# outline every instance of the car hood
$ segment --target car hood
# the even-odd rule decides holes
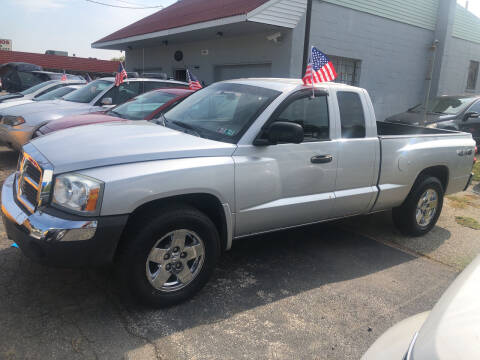
[[[478,256],[457,278],[442,296],[431,312],[424,324],[421,328],[413,350],[413,359],[417,360],[426,359],[438,360],[455,359],[459,360],[474,359],[480,359],[480,308],[477,297],[480,293],[480,256]]]
[[[76,127],[55,132],[47,136],[34,139],[31,143],[53,164],[55,174],[97,167],[147,161],[181,158],[218,156],[231,156],[236,148],[236,145],[201,138],[145,121],[128,121],[126,122],[114,122]]]
[[[60,119],[50,122],[42,127],[41,130],[44,134],[51,132],[69,128],[79,126],[94,124],[98,123],[111,122],[121,121],[125,122],[129,120],[127,120],[120,118],[107,115],[100,113],[93,114],[86,114],[66,116]]]
[[[13,94],[8,94],[0,96],[0,103],[4,102],[5,101],[18,98],[22,98],[23,96],[22,94],[16,93],[11,93]]]
[[[388,117],[385,121],[390,122],[400,123],[412,125],[419,125],[423,118],[424,114],[420,112],[421,113],[413,112],[407,112],[402,113],[398,114]],[[436,114],[428,113],[426,119],[426,124],[434,123],[451,120],[456,118],[456,115],[448,115]]]
[[[21,98],[17,98],[19,99],[15,99],[15,101],[11,101],[1,102],[0,105],[0,110],[2,110],[11,107],[26,104],[34,102],[35,101],[27,99]]]
[[[8,108],[4,110],[0,111],[0,115],[12,115],[24,117],[27,124],[33,126],[46,122],[57,119],[70,114],[79,114],[91,112],[99,109],[99,107],[94,107],[89,104],[72,102],[59,99],[58,100],[54,100],[35,102]]]

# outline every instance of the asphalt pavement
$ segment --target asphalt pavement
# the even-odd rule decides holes
[[[222,257],[212,280],[196,297],[180,305],[162,310],[153,310],[126,302],[118,295],[109,268],[90,270],[55,269],[36,264],[23,256],[20,250],[11,247],[0,224],[0,359],[252,359],[357,359],[380,334],[393,324],[411,315],[430,309],[457,274],[454,268],[404,251],[350,231],[347,221],[279,232],[235,242],[233,248]],[[16,154],[0,150],[0,180],[16,165]]]

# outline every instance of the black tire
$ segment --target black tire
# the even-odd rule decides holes
[[[116,267],[118,280],[124,293],[128,298],[136,300],[146,305],[154,307],[164,307],[173,305],[189,299],[206,284],[213,272],[220,254],[220,241],[217,229],[211,220],[205,214],[194,208],[187,205],[178,205],[160,209],[152,216],[142,216],[142,220],[137,221],[127,229],[117,256]],[[147,277],[146,266],[148,256],[158,240],[174,230],[186,229],[195,233],[202,239],[204,247],[204,256],[203,263],[197,275],[183,288],[173,291],[163,291],[155,288]]]
[[[410,193],[402,205],[393,209],[392,216],[394,224],[403,234],[416,237],[425,235],[427,233],[434,227],[440,215],[443,205],[444,190],[442,184],[436,177],[428,176],[420,176],[415,183]],[[433,190],[437,193],[438,197],[435,215],[434,215],[429,223],[422,227],[416,220],[417,206],[422,196],[429,189]]]

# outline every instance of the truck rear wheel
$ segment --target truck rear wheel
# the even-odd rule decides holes
[[[127,230],[126,241],[119,255],[118,268],[119,281],[125,284],[130,295],[141,302],[154,307],[161,307],[173,305],[190,298],[204,286],[213,272],[220,253],[220,244],[218,232],[214,224],[206,215],[194,208],[186,205],[173,208],[163,208],[158,216],[153,216],[139,222]]]
[[[437,178],[430,176],[422,176],[416,182],[412,190],[403,204],[399,207],[393,209],[393,220],[395,225],[403,234],[411,236],[421,236],[429,232],[435,225],[440,215],[442,208],[444,191],[441,183]]]

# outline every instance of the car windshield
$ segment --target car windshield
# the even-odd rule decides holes
[[[110,88],[114,81],[102,80],[95,80],[84,87],[73,92],[65,96],[63,99],[69,101],[81,103],[88,103],[90,102],[101,93],[107,89]]]
[[[139,96],[132,100],[116,107],[106,113],[110,115],[132,120],[139,120],[144,119],[153,112],[168,102],[177,97],[176,95],[171,94],[160,91],[153,91]]]
[[[173,127],[198,136],[226,142],[235,143],[259,114],[281,93],[274,90],[248,85],[229,83],[218,83],[203,89],[191,95],[164,115],[165,126]]]
[[[430,102],[428,104],[427,112],[430,113],[442,114],[455,115],[461,112],[475,100],[473,97],[457,97],[449,96],[447,97],[438,97],[434,99]],[[423,112],[425,108],[424,104],[420,104],[409,110],[411,112]]]
[[[40,83],[25,90],[21,92],[19,92],[23,95],[27,95],[32,93],[46,86],[56,82],[55,80],[50,80],[52,81],[48,81]]]
[[[60,98],[71,92],[72,92],[77,89],[75,88],[70,87],[66,86],[68,87],[62,87],[54,90],[42,95],[35,98],[34,101],[41,101],[52,100]]]

